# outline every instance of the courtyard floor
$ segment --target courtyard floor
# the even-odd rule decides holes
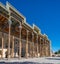
[[[0,64],[60,64],[60,57],[42,57],[40,58],[30,58],[26,59],[24,58],[20,59],[20,60],[16,58],[12,59],[2,59],[0,60]]]

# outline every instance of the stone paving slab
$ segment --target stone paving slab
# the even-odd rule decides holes
[[[60,57],[46,57],[42,58],[32,58],[24,59],[26,58],[19,59],[15,58],[13,59],[2,59],[0,60],[0,64],[60,64]]]
[[[1,64],[55,64],[53,63],[43,63],[31,62],[20,62],[22,63],[18,62],[6,63],[2,62]]]

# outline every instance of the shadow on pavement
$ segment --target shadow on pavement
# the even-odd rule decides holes
[[[60,58],[47,58],[45,59],[52,60],[60,60]]]
[[[0,64],[54,64],[52,63],[44,63],[32,62],[5,62],[7,63],[4,62],[0,62]]]

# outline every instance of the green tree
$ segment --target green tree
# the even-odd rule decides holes
[[[60,54],[60,50],[59,50],[54,53],[56,54]]]
[[[60,50],[58,50],[58,54],[60,54]]]
[[[58,54],[56,51],[55,54]]]

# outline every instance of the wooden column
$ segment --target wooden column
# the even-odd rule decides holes
[[[32,44],[30,40],[29,42],[29,46],[30,48],[29,53],[29,57],[32,57]]]
[[[45,57],[45,39],[43,37],[43,57]]]
[[[45,44],[43,44],[44,42],[42,37],[42,58],[44,53],[43,47],[44,49],[43,45]]]
[[[47,56],[46,52],[47,50],[46,51],[47,48],[46,43],[46,39],[45,42],[45,56]]]
[[[2,59],[3,57],[3,52],[4,40],[4,35],[2,31]]]
[[[45,47],[46,53],[45,51],[47,57],[47,40],[45,40]]]
[[[40,48],[41,52],[40,53],[40,57],[42,57],[42,50],[43,46],[42,42],[43,44],[42,39],[41,37],[41,43],[40,41],[41,47]]]
[[[32,32],[32,42],[33,46],[32,57],[34,57],[34,34]]]
[[[48,51],[48,56],[50,56],[50,42],[48,40],[48,50],[47,53]]]
[[[10,44],[11,34],[10,36],[11,32],[11,21],[9,19],[9,32],[8,43],[8,58],[10,58]]]
[[[40,38],[40,58],[41,56],[41,36]]]
[[[21,59],[21,49],[22,45],[21,42],[22,44],[21,39],[21,32],[22,28],[21,23],[20,21],[20,37],[19,48],[19,59]]]
[[[47,58],[48,56],[48,49],[49,45],[48,47],[48,41],[46,41],[46,50],[47,48],[46,53]]]
[[[38,34],[37,36],[37,58],[38,56]]]
[[[46,58],[46,39],[44,39],[44,55]]]
[[[12,36],[12,58],[14,58],[14,36]]]
[[[28,58],[28,33],[29,31],[27,29],[27,33],[26,42],[26,58]]]

